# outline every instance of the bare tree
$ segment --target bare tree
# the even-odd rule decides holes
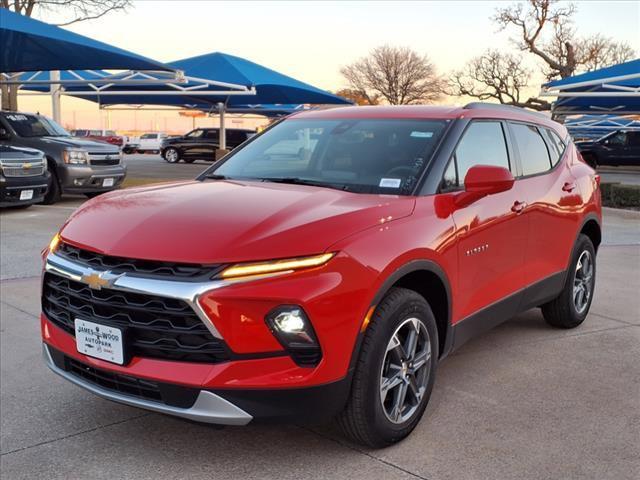
[[[449,95],[473,97],[483,101],[488,100],[495,100],[500,103],[539,110],[547,110],[550,106],[548,102],[535,98],[523,99],[523,91],[528,85],[531,72],[522,65],[522,59],[518,56],[493,50],[487,50],[486,52],[468,62],[463,69],[452,73],[446,90]]]
[[[396,105],[434,102],[442,95],[442,81],[438,76],[435,68],[426,55],[422,56],[408,48],[382,46],[376,48],[367,56],[341,69],[342,74],[348,82],[351,88],[369,104],[376,104],[380,98],[391,104]]]
[[[370,97],[363,93],[354,89],[345,88],[340,90],[336,92],[336,95],[340,96],[349,100],[353,102],[358,105],[378,105],[380,100],[380,95],[377,94],[372,97]]]
[[[77,22],[96,19],[114,11],[122,11],[131,6],[131,0],[0,0],[0,7],[8,9],[25,16],[41,15],[53,12],[61,14],[65,20],[58,24],[60,26],[69,25]],[[1,94],[2,108],[9,110],[18,110],[17,99],[18,85],[1,85]]]
[[[588,70],[632,59],[635,53],[629,45],[598,35],[581,39],[576,36],[573,20],[576,9],[572,3],[559,5],[557,0],[529,0],[525,3],[521,2],[497,9],[494,19],[502,29],[514,27],[519,31],[519,37],[515,41],[520,50],[529,52],[535,55],[545,63],[545,74],[548,79],[569,77],[578,71]]]

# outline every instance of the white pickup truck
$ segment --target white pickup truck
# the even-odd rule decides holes
[[[157,132],[153,133],[145,133],[139,137],[136,147],[137,152],[141,153],[145,153],[150,152],[159,153],[161,148],[162,141],[167,137],[167,133],[162,133]]]

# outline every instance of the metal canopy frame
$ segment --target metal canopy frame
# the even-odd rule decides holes
[[[62,94],[68,93],[78,97],[87,96],[92,97],[117,95],[128,96],[143,95],[158,96],[162,95],[175,96],[186,96],[193,94],[204,96],[255,95],[256,91],[254,87],[189,76],[185,75],[183,71],[172,72],[131,70],[117,73],[109,73],[93,70],[85,70],[98,78],[84,78],[78,71],[66,70],[74,79],[51,78],[47,80],[43,80],[36,78],[44,72],[29,72],[26,79],[24,73],[17,74],[1,73],[0,84],[19,85],[19,91],[26,86],[34,86],[59,85]],[[111,87],[139,86],[141,85],[155,85],[169,88],[162,90],[149,90],[145,91],[121,89],[110,91]],[[66,92],[65,87],[76,87],[72,91]],[[85,91],[77,87],[87,87]]]
[[[553,115],[584,115],[610,114],[627,115],[640,114],[640,108],[636,111],[628,108],[628,104],[625,104],[625,99],[634,98],[634,105],[640,97],[640,71],[634,73],[571,83],[553,86],[543,85],[540,93],[540,97],[556,97],[557,99],[552,106]],[[611,106],[588,105],[580,106],[565,104],[575,98],[596,99],[611,98]],[[619,99],[618,103],[615,99]]]

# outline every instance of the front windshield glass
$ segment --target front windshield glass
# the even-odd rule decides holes
[[[421,176],[446,126],[445,120],[384,119],[353,119],[343,120],[291,119],[282,122],[231,154],[222,164],[207,171],[202,178],[214,176],[241,179],[254,179],[287,183],[306,183],[362,193],[410,194]]]
[[[22,137],[64,136],[70,136],[70,134],[62,127],[52,120],[42,116],[22,114],[17,113],[15,114],[6,114],[5,118],[18,135]]]

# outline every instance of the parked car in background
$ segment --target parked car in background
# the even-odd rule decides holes
[[[161,153],[164,159],[170,163],[176,163],[181,160],[190,163],[198,159],[212,161],[215,159],[215,153],[219,148],[219,128],[198,128],[182,136],[167,138],[162,144]],[[237,147],[257,133],[253,130],[243,129],[226,129],[226,145],[227,149],[231,150]]]
[[[76,137],[88,138],[88,139],[106,142],[117,146],[122,147],[124,143],[124,140],[122,136],[117,135],[115,131],[111,130],[93,130],[77,129],[71,131],[71,134]]]
[[[605,166],[640,166],[640,131],[636,130],[618,130],[604,136],[597,140],[593,141],[579,141],[575,143],[585,161],[593,167],[602,165]]]
[[[296,113],[238,148],[190,182],[143,187],[105,195],[80,207],[52,240],[44,256],[41,321],[45,360],[51,369],[69,381],[107,399],[202,422],[241,425],[260,419],[314,422],[337,417],[346,435],[373,448],[392,444],[409,435],[421,419],[430,398],[439,362],[474,336],[527,309],[540,307],[547,324],[560,329],[577,328],[589,314],[596,278],[596,253],[601,240],[601,204],[598,174],[581,160],[564,127],[544,116],[513,107],[475,103],[463,107],[349,107]],[[539,388],[547,372],[537,369],[529,388]]]
[[[49,180],[49,174],[44,153],[38,150],[14,147],[0,144],[0,207],[26,207],[44,200]]]
[[[0,111],[0,144],[37,149],[45,154],[49,175],[49,184],[43,203],[51,204],[58,201],[63,193],[80,193],[90,197],[119,188],[126,175],[126,167],[121,161],[119,147],[102,142],[71,136],[66,130],[51,119],[41,115],[17,112]]]
[[[156,153],[160,153],[162,145],[163,140],[167,138],[167,133],[162,133],[157,132],[155,133],[146,133],[140,136],[138,141],[136,145],[136,151],[139,153],[146,153],[151,152]]]

